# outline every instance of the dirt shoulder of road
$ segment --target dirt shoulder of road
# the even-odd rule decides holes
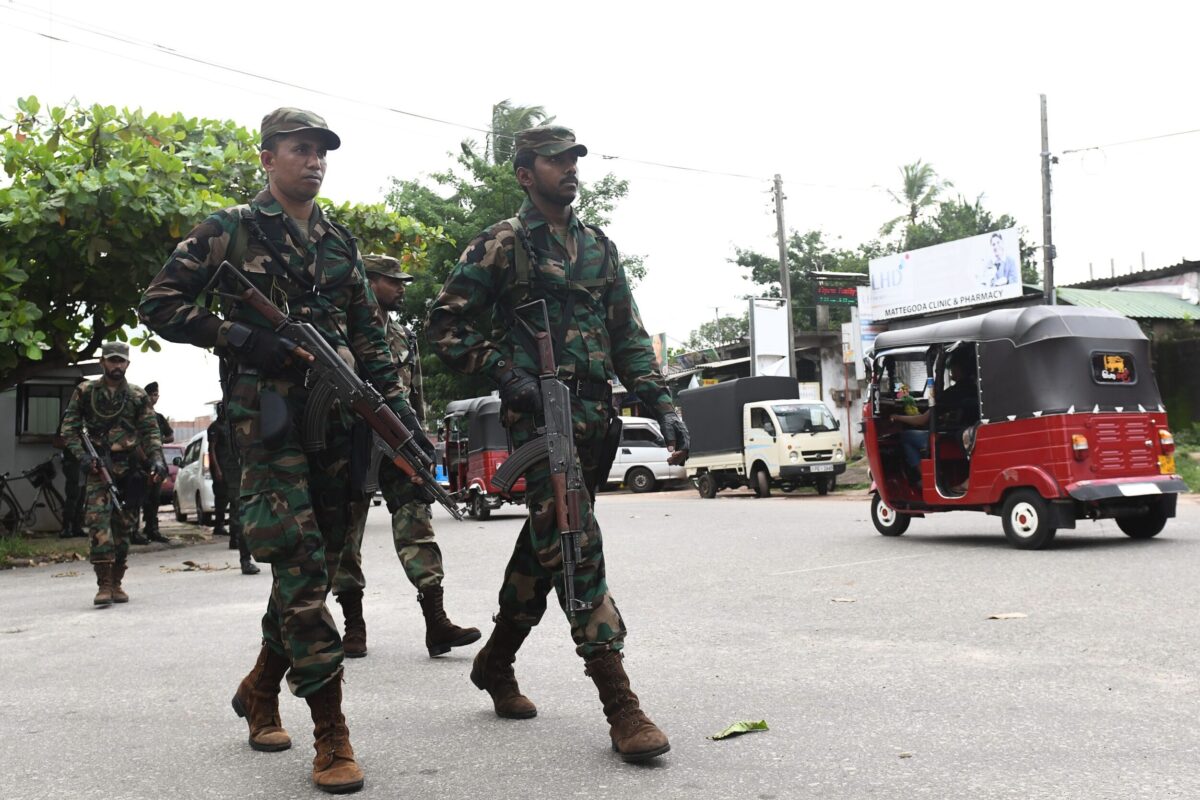
[[[90,542],[86,537],[60,539],[54,532],[24,536],[19,544],[0,556],[0,569],[35,567],[72,562],[87,562]],[[153,542],[146,545],[131,545],[130,554],[135,557],[139,554],[186,547],[213,541],[212,529],[192,523],[177,523],[170,512],[162,512],[160,516],[160,532],[169,539],[168,543]]]

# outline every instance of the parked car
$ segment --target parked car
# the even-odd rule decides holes
[[[194,435],[187,444],[183,456],[177,459],[178,472],[175,477],[172,503],[176,520],[180,522],[186,522],[190,515],[195,515],[198,523],[204,525],[212,525],[214,520],[215,505],[210,468],[210,456],[208,450],[207,432],[203,431]]]
[[[163,444],[163,454],[168,470],[168,475],[160,485],[159,506],[173,504],[174,484],[179,468],[175,463],[176,458],[182,459],[185,452],[185,446],[181,444]]]
[[[667,464],[669,453],[657,422],[653,419],[641,417],[621,417],[622,431],[617,452],[607,480],[609,484],[623,484],[636,493],[655,491],[665,484],[686,481],[686,467]]]

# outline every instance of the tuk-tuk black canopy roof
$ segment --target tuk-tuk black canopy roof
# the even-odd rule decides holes
[[[1136,322],[1108,310],[1063,306],[1034,306],[1020,309],[1002,309],[975,316],[945,321],[928,325],[884,332],[878,335],[874,343],[874,352],[903,347],[965,341],[981,342],[1007,340],[1017,347],[1052,338],[1071,337],[1106,339],[1147,339]]]
[[[1107,310],[1056,306],[1040,306],[997,310],[982,315],[882,333],[875,339],[873,356],[883,356],[893,350],[965,342],[974,343],[981,418],[985,421],[1064,413],[1162,411],[1161,400],[1152,372],[1149,342],[1136,322]],[[1107,384],[1096,378],[1094,363],[1105,354],[1119,355],[1132,362],[1133,380]]]

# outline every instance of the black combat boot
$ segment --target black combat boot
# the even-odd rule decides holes
[[[343,638],[343,648],[346,658],[361,658],[367,655],[367,637],[362,604],[363,595],[362,591],[354,590],[340,593],[335,598],[342,607],[345,623],[345,632]]]
[[[426,637],[425,641],[430,658],[449,652],[451,648],[466,645],[481,639],[481,632],[476,628],[462,628],[452,623],[448,618],[443,608],[443,588],[440,584],[419,589],[418,600],[421,606],[426,625]]]
[[[159,527],[157,512],[146,519],[145,528],[145,536],[149,541],[163,543],[169,543],[169,539],[161,534]]]
[[[259,574],[261,570],[252,560],[249,548],[240,529],[235,526],[231,526],[230,531],[230,544],[231,548],[236,546],[239,551],[241,572],[245,575],[252,575]]]

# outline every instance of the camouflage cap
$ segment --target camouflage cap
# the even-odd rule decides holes
[[[369,254],[362,257],[368,274],[375,274],[400,280],[406,283],[414,281],[414,277],[403,271],[399,260],[392,256],[381,254]]]
[[[322,117],[312,112],[290,107],[281,107],[264,116],[261,126],[261,141],[265,143],[272,136],[310,130],[317,131],[323,135],[328,150],[336,150],[341,146],[340,137],[330,130]]]
[[[514,158],[523,151],[530,151],[543,156],[551,156],[574,150],[581,156],[587,156],[587,147],[576,142],[574,132],[567,127],[549,125],[526,129],[516,133],[513,152]]]
[[[118,357],[129,361],[129,347],[127,343],[118,341],[104,342],[101,349],[101,360],[113,357]]]

